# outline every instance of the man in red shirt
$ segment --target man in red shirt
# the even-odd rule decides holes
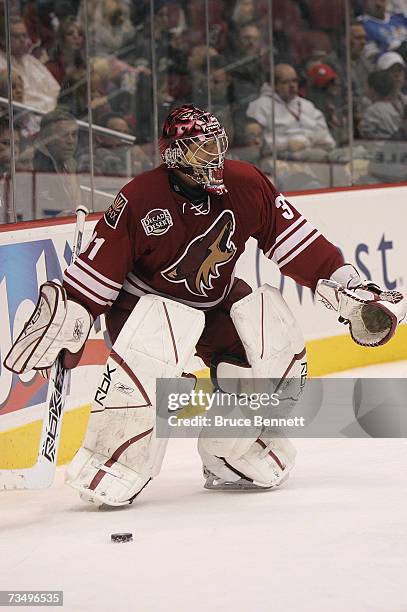
[[[64,273],[63,291],[66,295],[66,316],[51,346],[53,355],[64,348],[67,365],[75,365],[94,318],[104,312],[113,346],[94,399],[86,439],[67,471],[67,480],[86,500],[113,505],[129,504],[159,470],[166,445],[155,437],[156,378],[182,378],[188,360],[194,352],[212,369],[215,381],[220,370],[225,375],[282,380],[301,377],[301,367],[306,366],[304,343],[298,325],[276,289],[266,286],[255,291],[234,274],[235,267],[249,237],[254,237],[265,256],[273,260],[284,274],[315,291],[320,280],[327,279],[319,294],[350,326],[353,339],[363,345],[376,345],[390,339],[406,308],[400,293],[389,297],[376,287],[364,285],[355,268],[345,263],[339,250],[299,213],[255,166],[242,162],[225,160],[228,136],[214,115],[187,104],[169,113],[159,144],[164,164],[129,181],[97,224],[90,243]],[[295,451],[286,438],[274,438],[268,428],[261,427],[240,438],[217,438],[209,427],[200,437],[198,446],[203,462],[207,488],[274,488],[286,479],[294,463]],[[18,339],[6,360],[6,365],[15,371],[45,367],[52,362],[39,344],[22,349]],[[82,313],[81,334],[72,333],[72,321]],[[55,298],[55,311],[62,300]]]

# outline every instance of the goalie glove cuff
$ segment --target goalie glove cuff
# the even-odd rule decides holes
[[[79,304],[68,299],[65,289],[59,284],[52,282],[46,282],[40,288],[40,295],[34,311],[4,360],[4,364],[6,368],[18,374],[35,369],[43,369],[51,366],[61,350],[66,349],[72,353],[77,353],[83,347],[93,323],[93,319],[87,310]]]
[[[330,280],[334,281],[342,286],[347,289],[355,289],[361,286],[363,282],[358,272],[354,266],[350,264],[345,264],[339,268],[331,275]]]

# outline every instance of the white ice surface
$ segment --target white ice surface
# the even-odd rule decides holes
[[[99,511],[82,503],[74,491],[63,485],[63,470],[59,471],[55,485],[47,491],[0,493],[0,589],[64,589],[64,608],[46,608],[74,612],[165,612],[204,612],[211,611],[250,612],[407,612],[407,441],[394,439],[331,439],[327,440],[297,440],[297,465],[285,488],[272,492],[251,493],[213,492],[203,490],[200,463],[193,440],[174,440],[170,444],[163,470],[132,507],[109,511]],[[407,362],[363,371],[378,376],[406,376]],[[125,544],[111,544],[110,533],[132,531],[135,541]]]

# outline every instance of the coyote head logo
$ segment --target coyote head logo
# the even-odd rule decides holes
[[[206,290],[213,289],[212,280],[219,277],[219,267],[229,262],[234,256],[237,250],[231,238],[235,230],[235,220],[232,210],[223,211],[205,233],[195,238],[189,243],[181,257],[173,264],[160,273],[167,281],[178,283],[183,283],[192,294],[200,296],[207,296]]]

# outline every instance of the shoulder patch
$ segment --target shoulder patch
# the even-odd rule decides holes
[[[128,200],[120,191],[111,206],[107,209],[104,215],[104,219],[107,225],[113,229],[116,229],[118,223],[121,215],[125,207],[128,202]]]

